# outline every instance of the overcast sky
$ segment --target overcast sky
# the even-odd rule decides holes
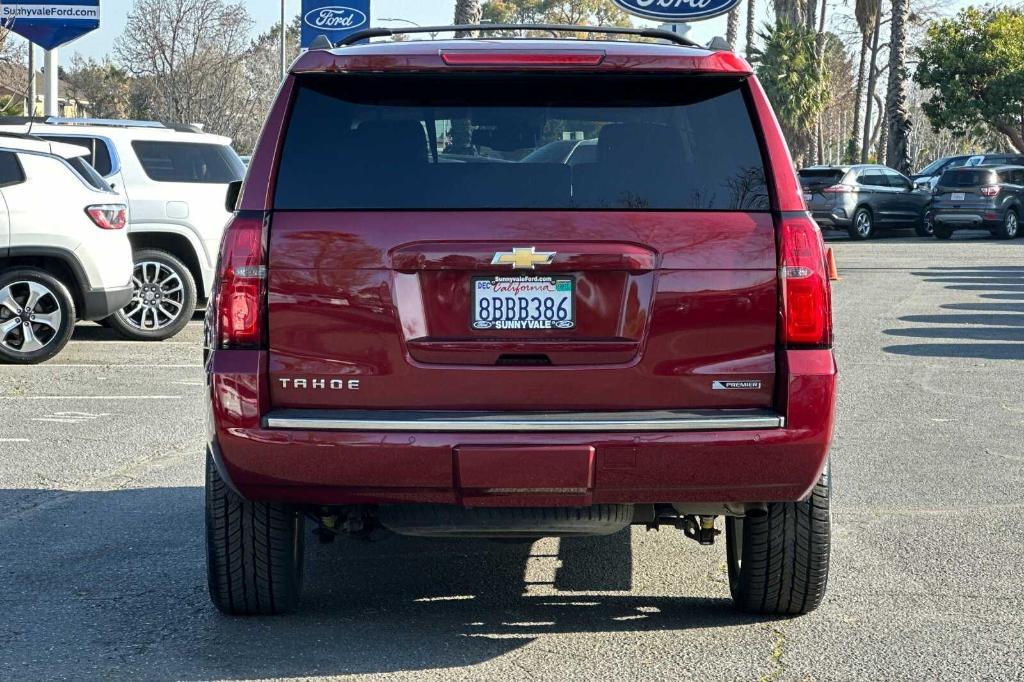
[[[372,24],[377,25],[393,25],[384,18],[400,18],[423,24],[446,24],[451,22],[454,0],[372,0]],[[102,19],[100,29],[64,47],[64,52],[77,53],[92,57],[101,58],[109,54],[113,43],[123,30],[127,15],[134,4],[133,0],[101,0]],[[256,21],[256,32],[267,29],[277,21],[280,14],[280,0],[247,0],[245,4]],[[713,37],[725,34],[725,16],[696,23],[690,37],[704,44]],[[768,20],[772,5],[771,0],[759,0],[759,24]],[[852,0],[839,0],[830,3],[830,11],[852,12]],[[285,0],[286,10],[289,16],[298,15],[302,0]],[[949,13],[973,3],[971,0],[951,0],[948,4]],[[636,23],[652,23],[637,19]],[[741,34],[745,29],[745,25],[741,23]],[[338,0],[339,6],[344,4],[343,0]]]

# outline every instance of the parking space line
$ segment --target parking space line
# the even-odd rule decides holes
[[[199,368],[203,367],[202,363],[190,364],[141,364],[133,363],[117,364],[99,363],[91,364],[85,363],[71,364],[47,363],[33,366],[20,366],[23,369],[50,368],[159,368],[170,368],[174,369],[191,368]],[[18,366],[11,366],[4,369],[17,368]]]
[[[28,438],[0,438],[0,443],[27,443],[31,442]]]
[[[185,399],[186,396],[158,395],[151,395],[147,396],[143,395],[97,396],[34,396],[26,395],[24,396],[0,396],[0,400],[109,400],[113,401],[120,400],[178,400]]]

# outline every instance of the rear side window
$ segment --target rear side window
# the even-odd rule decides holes
[[[89,150],[89,154],[84,158],[103,177],[110,175],[114,167],[109,149],[105,141],[96,138],[88,137],[44,135],[45,139],[58,142],[80,146]]]
[[[889,187],[889,181],[883,172],[879,169],[870,169],[861,173],[858,179],[858,183],[862,185],[880,187]]]
[[[946,171],[941,177],[938,184],[945,187],[973,187],[994,184],[996,177],[994,171],[987,169],[974,169],[964,168],[954,170]]]
[[[133,141],[132,146],[149,179],[159,182],[190,183],[213,183],[222,184],[241,180],[244,175],[244,167],[238,156],[230,146],[200,143],[156,141]]]
[[[514,210],[769,210],[763,160],[741,81],[735,79],[652,76],[521,74],[376,75],[308,76],[300,80],[278,172],[275,209],[363,210],[470,209]],[[553,143],[579,141],[572,154],[572,145]]]
[[[83,156],[68,159],[68,162],[79,176],[90,186],[95,189],[103,191],[112,191],[107,182],[101,177],[96,169],[87,161],[87,157]]]
[[[6,187],[18,184],[25,180],[25,175],[15,153],[9,152],[0,152],[0,187]]]

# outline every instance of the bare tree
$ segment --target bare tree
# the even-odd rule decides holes
[[[872,40],[875,26],[874,21],[880,0],[856,0],[854,10],[855,17],[861,38],[860,47],[860,58],[856,84],[851,141],[859,139],[862,128],[861,120],[862,102],[864,98],[865,79],[869,46]]]
[[[0,86],[8,93],[0,97],[0,115],[13,115],[22,113],[27,97],[28,84],[27,79],[27,71],[23,65],[27,57],[27,52],[24,45],[14,39],[12,34],[8,30],[0,28]]]
[[[136,0],[123,34],[115,43],[114,51],[120,64],[133,76],[140,91],[135,94],[136,100],[145,101],[153,116],[185,123],[202,123],[209,131],[235,137],[251,121],[253,110],[260,98],[256,88],[246,76],[245,57],[250,48],[250,32],[253,22],[242,2],[228,4],[223,0]]]
[[[871,133],[872,111],[878,74],[876,63],[879,50],[879,39],[881,31],[881,1],[875,7],[875,12],[872,23],[872,43],[870,51],[870,59],[868,67],[867,96],[862,143],[860,153],[860,163],[868,162],[871,141],[873,137]]]

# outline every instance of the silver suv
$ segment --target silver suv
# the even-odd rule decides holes
[[[245,169],[229,138],[204,133],[197,127],[142,121],[11,117],[0,119],[0,131],[30,133],[41,138],[87,147],[87,159],[103,178],[129,201],[129,234],[135,261],[133,299],[127,306],[103,321],[130,340],[164,340],[177,334],[192,317],[198,304],[210,295],[221,236],[228,217],[224,199],[229,183],[242,179]]]

